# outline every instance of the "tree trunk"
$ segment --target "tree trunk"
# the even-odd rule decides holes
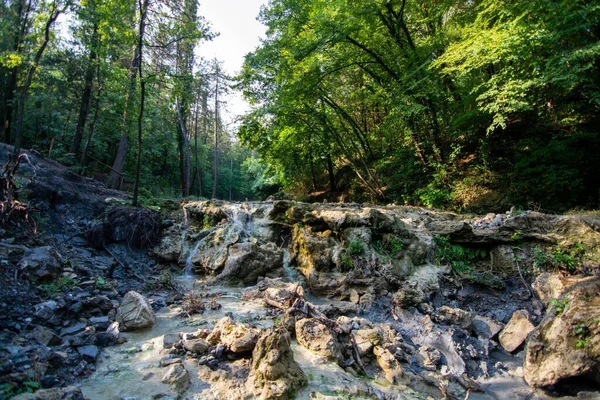
[[[334,171],[333,163],[330,154],[327,154],[327,167],[330,183],[330,188],[331,192],[335,192],[337,190]]]
[[[139,27],[138,50],[138,71],[140,82],[140,103],[138,117],[138,133],[137,137],[138,149],[136,171],[136,177],[134,187],[133,200],[132,202],[133,206],[138,206],[138,202],[140,181],[142,150],[143,129],[142,129],[145,100],[145,82],[143,78],[143,41],[146,24],[146,18],[149,0],[140,0],[140,18]]]
[[[218,179],[218,104],[219,82],[219,66],[216,62],[215,77],[215,109],[213,129],[214,139],[213,146],[214,144],[213,165],[213,183],[212,198],[215,199],[216,198]]]
[[[27,72],[26,78],[20,90],[19,103],[17,114],[17,123],[15,135],[14,150],[16,155],[20,150],[23,139],[23,124],[25,103],[26,97],[41,58],[50,40],[50,31],[52,26],[60,14],[65,11],[66,7],[59,9],[55,1],[52,6],[49,16],[44,28],[44,39],[40,47],[36,53],[33,61]]]
[[[79,151],[84,132],[85,127],[89,113],[95,67],[95,63],[97,56],[96,49],[98,42],[98,28],[97,23],[94,23],[88,64],[84,80],[84,88],[81,101],[77,126],[71,150],[76,155]]]
[[[186,124],[182,110],[182,106],[178,98],[176,101],[176,106],[179,125],[178,145],[180,154],[180,169],[181,191],[182,196],[185,197],[189,196],[190,184],[190,148]]]

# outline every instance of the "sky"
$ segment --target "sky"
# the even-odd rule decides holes
[[[267,3],[267,0],[200,0],[199,12],[211,25],[211,30],[220,34],[210,42],[204,42],[199,46],[198,54],[206,59],[216,58],[223,62],[224,68],[229,75],[234,75],[241,70],[245,55],[255,49],[259,42],[259,38],[264,38],[266,27],[256,20],[261,6]],[[242,114],[249,109],[249,105],[242,99],[241,93],[232,92],[227,100],[226,111],[222,116],[223,120],[226,124],[232,123],[236,116]]]

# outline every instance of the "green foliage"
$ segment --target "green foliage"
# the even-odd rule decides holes
[[[533,268],[536,270],[540,270],[557,268],[566,269],[568,272],[573,273],[582,265],[582,260],[585,255],[585,249],[580,242],[572,247],[567,249],[556,247],[550,252],[548,252],[538,247],[533,249]]]
[[[19,394],[26,393],[33,393],[38,390],[41,386],[40,382],[32,381],[24,381],[21,385],[17,385],[13,383],[4,383],[0,384],[0,395],[4,398],[10,398]]]
[[[52,282],[45,284],[40,285],[39,287],[42,292],[43,296],[47,298],[50,298],[66,289],[70,289],[78,284],[78,282],[70,278],[66,277],[62,277]]]
[[[511,239],[514,240],[520,240],[522,237],[522,232],[520,230],[516,230],[511,236]]]
[[[353,239],[346,245],[348,250],[351,255],[360,255],[364,253],[365,251],[365,246],[361,239],[357,237]]]
[[[345,252],[341,252],[340,257],[340,265],[342,269],[342,271],[349,271],[353,269],[354,263],[351,256]]]
[[[203,229],[209,229],[211,226],[211,219],[209,215],[208,214],[204,214],[203,219]]]
[[[551,305],[555,307],[556,310],[559,315],[563,312],[570,300],[566,297],[559,299],[552,299],[551,301]]]
[[[449,237],[437,235],[434,238],[434,242],[436,246],[435,254],[436,260],[439,263],[449,264],[454,272],[461,274],[468,274],[473,271],[472,267],[474,263],[486,257],[487,253],[484,249],[476,248],[470,248],[455,244],[450,243]]]

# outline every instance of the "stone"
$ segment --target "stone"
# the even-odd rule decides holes
[[[303,288],[299,284],[295,283],[293,284],[289,284],[284,287],[270,287],[264,290],[264,299],[267,304],[285,311],[291,307],[295,299],[299,297],[302,298],[304,294]]]
[[[297,321],[295,327],[296,338],[300,344],[306,348],[330,361],[336,361],[341,359],[341,352],[340,345],[337,339],[337,335],[329,327],[319,320],[312,318],[306,318]]]
[[[432,265],[428,265],[416,269],[413,274],[401,282],[400,288],[393,296],[393,303],[397,306],[404,308],[425,302],[431,294],[439,290],[439,275],[443,273],[446,269]]]
[[[169,354],[169,355],[162,357],[159,361],[159,367],[163,367],[163,368],[174,364],[181,363],[182,363],[182,359],[173,354]]]
[[[51,353],[47,361],[53,368],[57,369],[64,365],[68,359],[68,355],[66,352],[60,351],[56,351]]]
[[[145,298],[140,294],[134,291],[129,291],[124,297],[117,315],[117,319],[122,330],[132,330],[149,327],[154,325],[156,321],[155,314]]]
[[[441,353],[436,349],[430,346],[425,345],[420,347],[416,358],[419,365],[425,369],[432,371],[436,370],[441,361]]]
[[[45,246],[28,250],[18,263],[21,274],[35,281],[44,282],[55,280],[61,275],[62,271],[61,264],[62,264],[60,255],[56,249],[50,246]]]
[[[230,325],[221,332],[221,343],[233,353],[247,353],[253,350],[260,334],[260,330],[237,325]]]
[[[563,282],[557,273],[544,272],[537,277],[533,283],[532,286],[538,296],[543,303],[547,306],[550,304],[552,299],[557,299],[566,290],[565,286]]]
[[[246,384],[249,393],[260,399],[274,399],[287,400],[293,398],[294,394],[308,382],[306,376],[294,358],[290,345],[290,335],[286,332],[281,332],[272,328],[262,333],[258,340],[252,355],[251,369]]]
[[[180,338],[178,334],[168,333],[170,334],[165,334],[163,337],[163,347],[164,349],[168,349],[172,348],[175,343],[179,342]]]
[[[57,336],[54,332],[49,329],[45,328],[41,326],[36,326],[31,333],[32,337],[40,343],[46,346],[55,346],[60,345],[62,341],[60,337]]]
[[[535,329],[534,325],[529,320],[529,313],[525,310],[516,310],[513,314],[510,320],[500,333],[499,338],[499,342],[506,351],[511,352],[515,351],[522,343],[524,343],[529,333]]]
[[[190,377],[189,373],[182,364],[178,363],[170,366],[165,373],[161,381],[163,383],[171,385],[176,392],[180,394],[184,392],[189,388],[190,384]]]
[[[375,328],[371,329],[361,329],[352,331],[352,336],[355,343],[358,351],[361,356],[371,353],[373,347],[382,343],[382,335],[379,329]]]
[[[75,335],[79,333],[84,332],[87,326],[87,324],[83,322],[81,322],[69,326],[61,330],[60,335],[61,337]]]
[[[266,276],[283,267],[283,251],[271,242],[264,245],[259,245],[252,242],[243,242],[234,244],[229,247],[227,258],[222,271],[216,278],[219,281],[234,285],[248,285],[255,284],[259,276]]]
[[[227,316],[218,321],[211,332],[206,338],[206,341],[212,345],[216,345],[220,343],[221,337],[221,333],[232,325],[233,325],[233,320]]]
[[[376,356],[378,365],[380,366],[384,373],[385,378],[391,383],[394,384],[400,383],[400,379],[404,373],[403,369],[392,353],[388,350],[380,346],[374,346],[373,352]]]
[[[475,334],[482,338],[493,339],[502,329],[504,325],[490,318],[478,315],[475,315],[472,320],[472,329]]]
[[[95,362],[99,354],[99,350],[97,346],[93,345],[87,345],[78,347],[77,348],[78,353],[83,356],[86,361],[91,362]]]
[[[349,298],[350,302],[357,304],[359,304],[358,303],[360,299],[359,293],[354,289],[351,289],[349,294]]]
[[[110,318],[107,316],[101,316],[99,317],[93,317],[89,318],[89,323],[93,325],[95,328],[100,329],[106,329],[111,323]]]
[[[152,250],[153,254],[157,257],[163,261],[170,262],[177,262],[181,254],[182,248],[182,236],[180,231],[178,227],[173,226],[162,236],[160,241]]]
[[[40,320],[48,322],[52,321],[56,319],[55,314],[58,308],[57,301],[49,300],[39,304],[34,305],[34,316]]]
[[[185,340],[183,341],[183,345],[184,349],[188,351],[196,354],[200,354],[205,352],[210,346],[210,345],[206,340],[202,339],[192,339],[190,340]]]
[[[113,309],[113,305],[111,301],[107,296],[103,295],[98,295],[91,297],[85,301],[85,307],[94,310],[98,310],[101,314],[105,314],[109,312]]]
[[[14,400],[85,400],[80,388],[69,386],[70,387],[43,389],[39,390],[34,393],[26,393],[18,395],[12,398]]]
[[[108,332],[100,332],[96,334],[96,345],[102,347],[106,347],[111,346],[117,343],[118,337],[113,334],[114,333]]]
[[[438,320],[443,323],[454,325],[457,325],[464,329],[469,330],[472,326],[472,315],[470,312],[457,308],[453,308],[446,306],[442,306],[439,310],[438,316]]]
[[[555,385],[564,380],[576,377],[582,377],[589,382],[596,385],[600,384],[600,377],[597,372],[600,368],[600,320],[600,278],[593,277],[570,287],[559,300],[561,307],[553,306],[547,313],[537,328],[530,333],[525,350],[525,358],[523,366],[524,378],[529,385],[536,387],[545,387]]]

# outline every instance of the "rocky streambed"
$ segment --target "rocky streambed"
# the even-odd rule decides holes
[[[479,216],[454,214],[409,207],[356,204],[308,204],[289,201],[229,203],[215,201],[164,203],[162,215],[119,205],[119,194],[95,188],[81,212],[77,199],[52,195],[52,188],[42,182],[38,204],[46,207],[48,233],[34,239],[16,229],[3,231],[0,250],[3,257],[0,368],[0,389],[3,397],[81,399],[248,399],[253,398],[368,399],[494,399],[599,398],[600,280],[597,275],[600,238],[600,221],[589,216],[553,216],[529,211]],[[56,170],[47,178],[73,180],[70,174]],[[146,250],[134,249],[152,243]]]

